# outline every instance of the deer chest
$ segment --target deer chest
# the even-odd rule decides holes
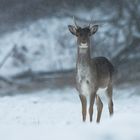
[[[89,67],[87,67],[79,66],[77,69],[77,84],[79,88],[80,92],[79,90],[80,94],[82,94],[86,96],[90,94],[91,92],[90,93],[91,89],[91,84],[92,78],[91,80],[92,75],[91,77],[91,71]]]

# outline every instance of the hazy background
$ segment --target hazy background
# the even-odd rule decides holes
[[[9,83],[11,88],[16,87],[34,89],[36,84],[40,87],[43,88],[57,87],[69,85],[74,85],[74,80],[73,76],[76,60],[76,39],[69,32],[67,28],[67,24],[73,24],[72,18],[74,15],[81,26],[86,25],[92,21],[93,24],[99,24],[100,26],[98,31],[92,39],[92,49],[91,56],[104,56],[111,60],[116,69],[115,83],[120,85],[124,83],[136,84],[140,84],[140,15],[139,17],[140,9],[140,0],[116,0],[118,1],[110,0],[101,1],[95,0],[58,0],[17,0],[8,1],[0,0],[0,62],[3,63],[0,69],[0,85],[2,89],[9,87]]]

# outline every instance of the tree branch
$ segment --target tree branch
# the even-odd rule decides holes
[[[0,68],[2,68],[2,67],[8,59],[13,53],[14,50],[16,46],[14,46],[8,53],[1,62],[0,64]]]

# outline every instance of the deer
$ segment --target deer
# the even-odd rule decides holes
[[[91,58],[91,50],[90,45],[91,36],[95,34],[97,31],[99,27],[99,25],[95,24],[92,25],[90,24],[83,27],[79,26],[76,22],[74,17],[73,22],[74,20],[74,25],[68,25],[68,28],[72,35],[76,36],[77,40],[77,51],[76,70],[76,76],[75,74],[76,80],[76,88],[78,92],[82,107],[82,119],[84,123],[86,121],[87,111],[87,97],[89,97],[89,112],[90,122],[92,122],[93,110],[94,103],[96,100],[97,110],[97,115],[96,122],[99,123],[100,121],[101,116],[103,108],[103,104],[100,97],[96,92],[100,89],[104,89],[106,92],[107,97],[108,101],[108,107],[110,116],[114,115],[113,114],[113,101],[112,97],[113,93],[113,80],[114,67],[112,63],[105,57],[95,57]]]

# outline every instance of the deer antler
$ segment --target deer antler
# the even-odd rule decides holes
[[[92,24],[93,20],[93,16],[92,15],[90,22],[88,26],[90,29],[90,27]]]
[[[76,22],[75,17],[73,15],[73,20],[76,28],[80,28],[79,27]]]

